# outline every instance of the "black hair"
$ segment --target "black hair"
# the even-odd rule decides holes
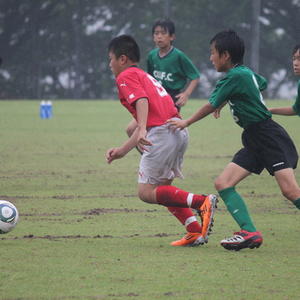
[[[133,37],[129,35],[120,35],[120,36],[113,38],[110,42],[108,46],[108,51],[111,52],[118,58],[122,55],[124,55],[128,57],[131,61],[135,62],[139,62],[140,60],[140,50],[138,45]]]
[[[153,24],[152,29],[152,34],[154,34],[156,27],[160,26],[161,27],[169,33],[169,35],[171,35],[175,34],[175,27],[174,22],[169,19],[159,19]]]
[[[292,54],[293,55],[299,50],[300,52],[300,44],[297,44],[294,48]]]
[[[214,44],[215,47],[219,54],[221,54],[227,51],[229,54],[231,58],[231,62],[234,64],[243,64],[243,58],[245,50],[244,42],[242,38],[239,37],[235,31],[229,29],[218,33],[211,39],[210,44]]]

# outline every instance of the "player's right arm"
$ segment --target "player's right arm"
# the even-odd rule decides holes
[[[137,113],[137,127],[132,135],[122,146],[109,149],[106,153],[106,159],[108,163],[111,163],[113,160],[122,158],[123,157],[136,146],[139,146],[140,149],[147,151],[144,146],[150,146],[153,144],[148,140],[146,139],[147,129],[146,129],[148,114],[148,101],[145,97],[137,100],[135,104]]]
[[[292,107],[281,107],[277,108],[270,108],[269,110],[272,114],[281,115],[291,116],[292,115],[296,115],[296,113]]]
[[[185,120],[171,120],[173,119],[167,120],[167,122],[172,128],[181,130],[200,120],[205,117],[209,114],[215,111],[215,107],[211,105],[213,104],[208,103],[204,105],[203,105],[197,112],[192,115],[189,119]]]
[[[186,89],[182,92],[180,94],[176,95],[176,97],[178,100],[176,101],[176,105],[182,107],[180,106],[184,106],[187,102],[190,96],[198,84],[199,82],[199,78],[196,79],[192,80],[191,80],[188,85]]]
[[[137,135],[137,146],[142,150],[148,151],[146,150],[144,146],[150,146],[153,144],[146,138],[147,132],[147,123],[149,107],[148,105],[148,101],[146,98],[142,98],[136,101],[137,121],[137,129],[136,127]]]

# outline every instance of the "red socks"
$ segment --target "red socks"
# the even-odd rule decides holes
[[[199,209],[199,208],[203,203],[206,197],[205,195],[196,195],[185,191],[178,188],[174,186],[168,185],[164,186],[158,186],[156,190],[156,199],[158,204],[168,207],[181,207]]]
[[[201,233],[202,229],[202,228],[198,222],[193,212],[190,208],[174,207],[168,207],[168,210],[180,221],[182,225],[184,225],[187,231],[190,232],[194,233],[198,232]]]

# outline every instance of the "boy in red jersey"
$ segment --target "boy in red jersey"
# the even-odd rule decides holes
[[[166,120],[180,118],[172,99],[161,85],[153,77],[137,67],[140,57],[139,47],[133,38],[127,35],[121,35],[111,40],[108,47],[111,71],[115,75],[121,103],[132,115],[137,122],[137,127],[131,136],[122,146],[109,149],[106,153],[106,158],[108,163],[121,158],[138,145],[144,152],[140,162],[138,184],[138,196],[142,201],[152,204],[159,204],[167,207],[172,214],[186,227],[187,233],[183,238],[172,243],[173,246],[194,246],[203,244],[208,241],[208,237],[213,223],[213,217],[217,199],[215,195],[198,195],[187,192],[171,185],[175,177],[182,177],[181,168],[184,153],[188,143],[188,130],[174,131],[169,130]],[[202,220],[202,229],[195,216],[192,209],[197,210]]]

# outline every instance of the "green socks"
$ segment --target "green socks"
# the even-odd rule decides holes
[[[295,206],[299,209],[300,209],[300,198],[298,199],[293,202]]]
[[[253,232],[257,231],[253,223],[249,214],[245,203],[241,196],[236,192],[234,187],[230,187],[219,191],[219,194],[223,200],[228,210],[240,227],[240,228],[249,232]],[[300,199],[299,199],[295,201],[299,201]]]

